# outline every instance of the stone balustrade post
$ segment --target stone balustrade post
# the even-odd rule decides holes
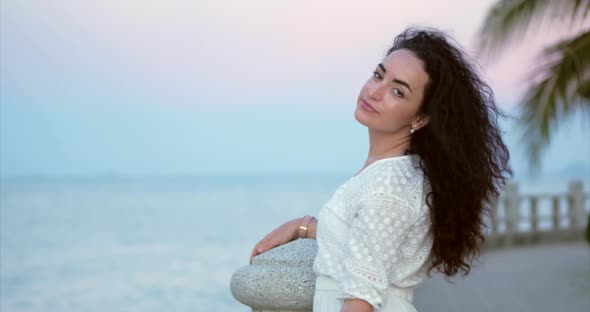
[[[570,205],[568,213],[570,217],[570,228],[574,229],[580,229],[584,227],[587,218],[584,209],[585,194],[584,194],[582,181],[574,181],[569,184],[569,189],[568,196],[570,200]]]
[[[316,241],[312,239],[299,239],[270,250],[254,258],[251,265],[245,266],[237,270],[233,275],[231,281],[231,291],[235,299],[252,308],[252,312],[277,312],[312,311],[313,299],[315,288],[316,276],[312,269],[313,262],[317,251]]]
[[[505,245],[512,245],[514,242],[514,238],[518,229],[518,224],[520,220],[520,196],[518,192],[518,184],[510,184],[506,186],[504,191],[505,203],[505,239],[506,237]]]

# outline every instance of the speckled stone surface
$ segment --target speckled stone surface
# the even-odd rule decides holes
[[[316,276],[312,269],[313,262],[317,251],[316,241],[312,239],[299,239],[273,249],[254,258],[252,264],[238,269],[231,278],[231,290],[234,297],[243,304],[252,307],[254,312],[277,311],[283,312],[298,311],[311,311],[312,307]]]

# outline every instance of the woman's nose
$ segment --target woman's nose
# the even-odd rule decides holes
[[[368,94],[371,98],[376,100],[380,100],[383,94],[383,88],[382,84],[376,84],[374,85],[369,87],[368,90]]]

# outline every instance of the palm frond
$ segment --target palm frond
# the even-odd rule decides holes
[[[479,50],[484,56],[488,57],[496,55],[506,44],[516,39],[521,40],[532,27],[541,25],[544,22],[558,22],[569,21],[573,23],[587,18],[588,12],[590,9],[590,0],[499,0],[490,10],[479,33],[480,38],[478,39]]]
[[[531,164],[529,168],[533,170],[538,168],[540,155],[549,142],[552,131],[564,117],[579,110],[590,113],[590,101],[588,96],[590,67],[590,32],[585,32],[571,39],[564,40],[546,49],[541,58],[547,61],[546,65],[541,67],[534,72],[531,78],[533,83],[522,102],[524,106],[524,115],[523,119],[524,133],[523,138],[530,154]]]
[[[581,13],[581,18],[585,20],[588,16],[589,11],[590,13],[590,1],[582,0],[574,0],[573,7],[573,12],[579,12],[580,15]]]
[[[575,92],[583,99],[581,100],[590,101],[590,79],[584,81],[578,86],[578,90]]]

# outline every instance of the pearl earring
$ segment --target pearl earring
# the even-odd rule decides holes
[[[414,134],[416,130],[412,128],[410,131],[410,134]]]

